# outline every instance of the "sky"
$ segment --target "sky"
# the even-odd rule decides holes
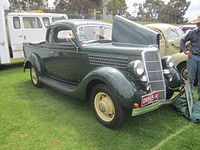
[[[186,10],[186,15],[184,16],[190,20],[188,21],[191,21],[197,19],[197,16],[200,16],[200,0],[187,0],[191,2],[191,3],[187,11]],[[137,1],[142,2],[146,1],[144,0],[126,0],[126,3],[128,7],[128,12],[129,10],[130,14],[134,16],[135,15],[136,15],[135,7],[133,6],[134,2],[137,3],[139,2]],[[48,0],[49,6],[53,7],[51,6],[53,6],[53,2],[56,0]],[[166,4],[169,0],[163,0]]]

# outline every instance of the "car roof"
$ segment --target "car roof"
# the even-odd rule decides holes
[[[12,12],[7,14],[9,15],[7,16],[30,16],[28,17],[35,16],[40,17],[40,16],[44,17],[49,16],[53,17],[57,17],[68,16],[65,14],[51,13],[37,13],[23,12]]]
[[[102,24],[106,25],[110,25],[108,26],[112,25],[112,24],[101,21],[94,20],[84,19],[69,19],[67,20],[62,20],[54,22],[52,25],[66,24],[70,24],[74,26],[87,25],[97,24],[102,25]]]
[[[170,27],[173,28],[178,28],[178,27],[170,24],[160,23],[155,23],[153,24],[149,24],[145,25],[146,27],[155,28],[162,29],[166,29]]]

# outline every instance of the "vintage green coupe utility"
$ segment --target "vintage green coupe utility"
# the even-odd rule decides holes
[[[57,22],[49,26],[47,30],[46,41],[38,44],[34,44],[28,43],[24,44],[24,54],[26,59],[24,65],[24,69],[30,68],[30,75],[33,85],[39,88],[41,84],[46,84],[67,94],[80,99],[90,99],[92,108],[99,122],[109,128],[116,128],[123,122],[128,110],[132,110],[132,116],[140,115],[158,108],[162,105],[170,102],[169,98],[173,95],[174,90],[180,87],[181,83],[179,74],[173,64],[171,56],[166,56],[161,59],[158,48],[159,35],[152,30],[119,16],[115,16],[113,25],[108,23],[90,20],[66,20]]]

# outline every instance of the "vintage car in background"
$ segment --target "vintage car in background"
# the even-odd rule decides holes
[[[187,34],[190,30],[192,30],[196,28],[196,25],[194,24],[185,24],[187,25],[182,25],[178,27],[183,30],[183,32]]]
[[[183,80],[188,78],[187,71],[186,67],[187,57],[184,53],[180,53],[180,41],[185,35],[185,34],[179,27],[168,24],[156,23],[155,24],[151,24],[145,25],[147,27],[157,32],[161,35],[160,41],[160,45],[159,47],[161,56],[171,55],[173,57],[175,65],[179,71]]]
[[[149,112],[158,108],[163,104],[167,104],[171,102],[170,98],[175,90],[180,87],[181,83],[180,76],[173,64],[172,57],[168,56],[161,58],[158,50],[159,34],[141,25],[135,23],[120,16],[115,16],[113,25],[108,23],[91,20],[70,20],[59,21],[47,27],[46,41],[38,44],[25,43],[24,48],[25,58],[24,69],[30,68],[30,74],[31,80],[34,86],[38,87],[42,84],[46,84],[71,96],[81,99],[90,100],[91,106],[98,121],[102,124],[109,128],[117,128],[123,121],[127,114],[127,110],[132,111],[132,117]]]

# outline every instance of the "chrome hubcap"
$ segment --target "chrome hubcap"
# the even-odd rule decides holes
[[[108,122],[112,121],[115,115],[115,108],[111,98],[105,93],[104,92],[100,92],[98,93],[97,93],[94,99],[94,103],[95,109],[99,117],[103,120],[107,122]]]

